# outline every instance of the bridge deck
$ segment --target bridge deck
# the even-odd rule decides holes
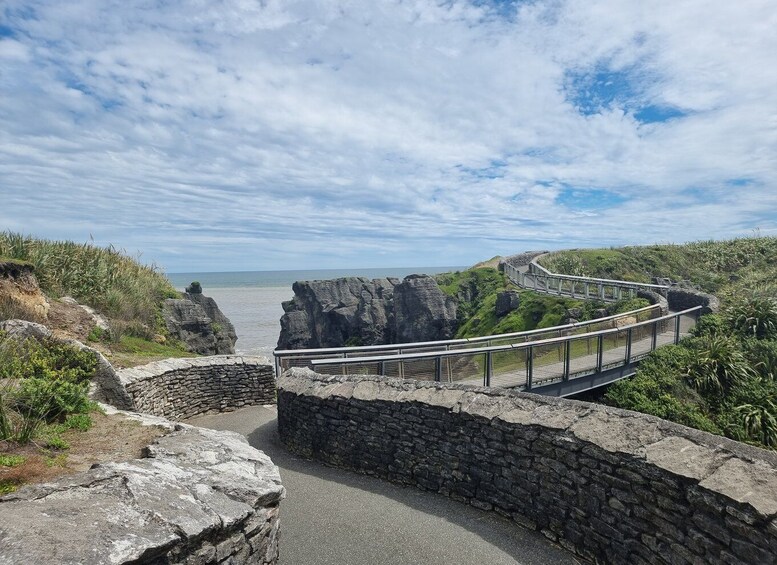
[[[540,389],[545,384],[559,380],[563,377],[565,365],[563,359],[555,362],[541,365],[534,368],[533,381],[533,389]],[[515,370],[499,372],[495,371],[490,380],[490,386],[509,388],[525,388],[527,383],[525,365]],[[581,377],[596,374],[597,355],[595,352],[587,355],[570,358],[570,380]],[[627,346],[623,344],[612,347],[603,351],[602,368],[614,367],[623,365]],[[650,352],[652,348],[652,336],[646,336],[640,339],[633,340],[631,353],[632,358]],[[673,344],[675,340],[674,327],[670,331],[659,332],[656,337],[656,347]],[[693,324],[688,318],[681,318],[680,331],[680,338],[688,336]],[[483,385],[484,377],[472,377],[454,381],[468,384]]]

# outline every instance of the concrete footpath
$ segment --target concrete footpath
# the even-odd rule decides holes
[[[376,478],[326,466],[291,454],[280,443],[277,433],[276,411],[274,407],[251,407],[234,412],[197,417],[186,423],[214,429],[235,431],[246,436],[251,445],[267,453],[279,467],[283,483],[289,493],[281,505],[281,565],[469,565],[484,564],[495,565],[547,565],[581,563],[574,556],[552,544],[538,533],[524,529],[491,512],[484,512],[437,494],[392,484]]]

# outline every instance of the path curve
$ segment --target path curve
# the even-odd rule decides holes
[[[473,565],[481,563],[492,565],[548,565],[581,563],[578,559],[547,540],[537,532],[526,530],[492,512],[484,512],[437,494],[399,486],[375,478],[325,466],[290,453],[281,444],[277,434],[276,408],[256,406],[228,413],[202,416],[186,421],[191,424],[212,429],[236,431],[246,436],[251,445],[267,453],[278,467],[289,497],[281,503],[281,565]]]

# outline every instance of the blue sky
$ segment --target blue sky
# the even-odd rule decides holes
[[[113,244],[171,271],[197,271],[458,265],[530,249],[625,245],[777,233],[777,12],[772,1],[447,1],[262,1],[4,0],[0,7],[0,228],[52,238]]]

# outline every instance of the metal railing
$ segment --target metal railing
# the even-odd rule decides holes
[[[507,277],[518,286],[544,293],[581,299],[594,299],[606,302],[614,302],[627,298],[634,298],[640,290],[654,292],[665,296],[669,287],[661,285],[588,277],[552,273],[537,263],[535,258],[524,270],[507,263],[503,266]]]
[[[309,367],[313,359],[344,359],[368,357],[378,355],[387,356],[467,349],[524,343],[543,339],[588,333],[599,330],[613,328],[656,318],[661,315],[659,305],[653,305],[628,312],[587,321],[540,329],[478,337],[436,341],[366,346],[286,350],[274,350],[276,377],[290,367]],[[400,364],[396,376],[405,377],[405,366]]]
[[[702,307],[695,308],[624,326],[590,332],[508,344],[456,350],[445,350],[351,357],[309,359],[308,363],[315,371],[327,374],[362,374],[397,376],[411,379],[470,383],[530,390],[558,381],[566,381],[600,373],[619,367],[629,367],[660,346],[678,342],[698,321]]]

